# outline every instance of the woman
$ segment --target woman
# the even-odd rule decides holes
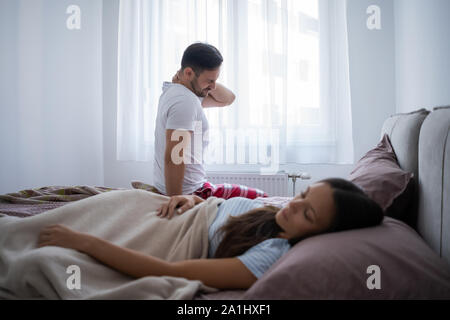
[[[209,228],[209,258],[170,262],[119,246],[88,234],[77,232],[60,225],[54,225],[43,229],[39,237],[38,246],[59,246],[74,249],[87,254],[112,268],[133,277],[158,276],[171,276],[203,281],[205,285],[221,289],[245,289],[250,287],[263,273],[293,245],[302,239],[320,234],[378,225],[383,220],[383,212],[379,205],[367,197],[363,191],[351,182],[335,178],[323,180],[312,185],[304,192],[296,196],[282,209],[264,205],[258,200],[251,200],[244,198],[232,198],[221,203],[215,219]],[[171,218],[177,208],[180,215],[204,200],[194,195],[172,197],[169,202],[160,209],[159,216]]]

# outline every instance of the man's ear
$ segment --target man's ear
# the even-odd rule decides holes
[[[190,81],[194,78],[195,74],[194,70],[190,67],[186,67],[183,71],[182,73],[183,73],[185,79],[189,79]]]

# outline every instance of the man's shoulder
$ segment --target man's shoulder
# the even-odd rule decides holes
[[[167,112],[173,112],[176,110],[180,111],[183,110],[183,114],[189,113],[190,114],[198,114],[198,112],[201,107],[200,100],[188,89],[181,85],[175,86],[170,86],[170,88],[166,88],[165,95],[161,97],[160,103],[160,107]]]

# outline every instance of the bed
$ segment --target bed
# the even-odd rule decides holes
[[[248,290],[210,290],[200,284],[183,283],[184,288],[190,286],[189,295],[169,296],[177,298],[201,300],[230,299],[268,300],[281,299],[450,299],[450,107],[438,107],[430,111],[422,109],[410,113],[392,115],[383,124],[380,143],[366,154],[357,164],[348,178],[359,185],[382,206],[387,215],[380,226],[311,237],[297,244],[275,264]],[[124,189],[78,186],[74,187],[48,187],[0,196],[0,215],[25,218],[45,214],[49,216],[68,205],[75,203],[93,202],[100,197],[108,197],[111,191],[128,192]],[[281,207],[291,198],[285,197],[262,198],[265,203]],[[151,186],[133,181],[132,188],[143,192],[132,195],[145,197],[144,191],[151,191]],[[113,295],[106,295],[102,298],[130,298],[129,292],[119,290]],[[142,284],[136,286],[141,292],[134,298],[154,298],[142,292]],[[162,285],[170,285],[175,279],[170,279]]]

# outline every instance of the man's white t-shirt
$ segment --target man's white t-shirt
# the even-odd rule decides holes
[[[187,131],[193,131],[190,154],[188,154],[189,150],[184,150],[185,155],[190,159],[189,163],[185,163],[185,170],[182,188],[182,194],[190,194],[200,188],[206,180],[206,174],[203,167],[203,156],[208,143],[208,138],[207,133],[209,125],[201,104],[203,98],[198,97],[191,91],[183,85],[169,82],[163,82],[163,92],[159,100],[158,111],[155,128],[155,147],[154,170],[154,185],[162,194],[167,194],[165,185],[164,164],[164,159],[166,144],[166,130],[171,129]]]

